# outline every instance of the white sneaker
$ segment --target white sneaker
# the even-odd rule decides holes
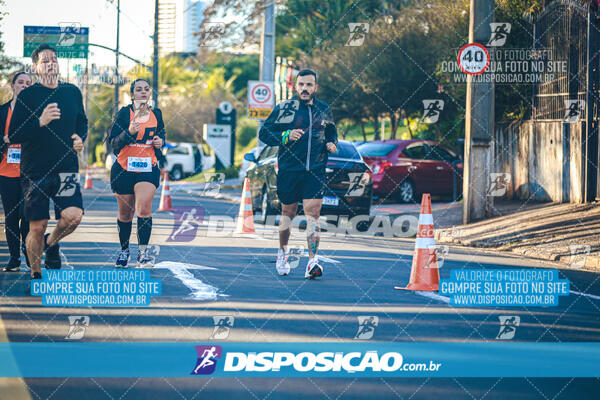
[[[310,259],[309,258],[307,265],[305,274],[305,278],[310,279],[315,279],[313,278],[319,277],[323,275],[323,268],[322,266],[318,264],[318,257],[316,256]]]
[[[288,257],[289,253],[284,251],[284,250],[279,249],[278,252],[276,266],[277,273],[282,276],[288,275],[289,274],[291,269],[290,265],[288,261]]]

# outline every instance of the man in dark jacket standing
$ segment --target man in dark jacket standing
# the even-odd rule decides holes
[[[326,182],[325,171],[328,159],[328,153],[335,153],[337,149],[337,132],[330,108],[326,103],[315,98],[315,94],[318,88],[316,72],[306,69],[299,72],[295,84],[296,95],[290,100],[284,101],[276,106],[265,122],[259,133],[260,140],[270,146],[279,146],[278,159],[277,193],[282,205],[282,220],[280,224],[279,235],[280,246],[277,257],[276,270],[281,275],[287,275],[290,271],[288,260],[288,244],[292,219],[296,216],[299,201],[302,200],[304,212],[307,219],[307,237],[309,258],[304,277],[312,279],[323,275],[323,268],[318,263],[317,252],[319,244],[319,232],[318,219],[320,215],[324,187]]]
[[[18,95],[9,130],[9,142],[22,144],[21,159],[21,184],[24,196],[24,215],[30,222],[30,229],[27,239],[27,249],[31,266],[32,279],[41,279],[41,270],[40,263],[43,251],[45,251],[45,267],[51,269],[61,269],[59,241],[74,231],[79,224],[83,214],[83,205],[78,172],[78,152],[82,150],[87,134],[87,120],[84,110],[81,93],[75,85],[59,81],[58,63],[56,49],[44,44],[35,49],[32,55],[33,66],[38,76],[38,82],[24,90]],[[53,200],[57,224],[51,233],[45,234],[49,218],[49,199]]]

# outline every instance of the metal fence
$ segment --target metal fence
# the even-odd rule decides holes
[[[566,107],[565,100],[585,100],[586,96],[587,69],[588,23],[588,8],[572,1],[554,1],[548,5],[537,18],[534,25],[534,49],[549,51],[549,61],[567,61],[567,70],[555,72],[552,81],[536,84],[533,89],[533,120],[560,120],[564,119]],[[580,117],[585,119],[585,111]]]

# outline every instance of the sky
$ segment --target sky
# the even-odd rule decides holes
[[[30,59],[23,59],[23,29],[24,25],[49,26],[56,26],[60,23],[78,22],[83,27],[90,27],[89,43],[95,43],[114,48],[116,44],[116,0],[114,6],[110,0],[6,0],[2,11],[7,12],[0,26],[2,33],[2,40],[5,44],[5,53],[9,56],[13,56],[30,63]],[[154,0],[121,0],[120,48],[121,52],[146,63],[150,62],[153,49],[151,35],[153,31],[154,17]],[[98,48],[90,47],[89,63],[95,63],[99,66],[114,65],[115,56],[113,52]],[[119,63],[125,67],[130,67],[135,64],[121,56]],[[69,60],[69,68],[75,63],[84,64],[85,60]],[[60,69],[65,73],[66,61],[62,59]]]

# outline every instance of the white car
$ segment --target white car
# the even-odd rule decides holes
[[[214,154],[210,154],[210,150],[202,145],[193,143],[168,143],[163,150],[166,160],[164,168],[169,174],[170,179],[174,180],[178,180],[188,176],[193,175],[213,167],[215,163],[215,158]]]

